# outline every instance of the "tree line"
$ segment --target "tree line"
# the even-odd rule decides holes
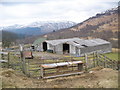
[[[7,48],[13,45],[18,38],[19,38],[17,34],[12,32],[2,30],[1,32],[0,30],[0,32],[2,36],[1,39],[2,37],[1,41],[2,39],[2,47],[4,48],[8,47]]]

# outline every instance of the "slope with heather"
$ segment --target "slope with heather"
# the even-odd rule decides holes
[[[96,14],[96,16],[91,17],[88,19],[84,21],[83,22],[76,25],[70,28],[64,29],[51,33],[44,35],[47,36],[48,39],[54,39],[69,38],[73,37],[88,38],[86,39],[93,38],[100,38],[110,41],[113,45],[113,47],[118,47],[118,10],[116,7],[115,9],[107,10],[106,12],[102,13]]]

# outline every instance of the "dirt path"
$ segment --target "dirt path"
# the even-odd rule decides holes
[[[70,76],[68,77],[63,77],[52,79],[43,80],[41,79],[35,79],[29,78],[23,75],[24,74],[16,73],[14,70],[10,69],[2,69],[2,71],[0,73],[0,77],[2,77],[2,84],[3,88],[117,88],[118,86],[118,71],[117,71],[110,69],[106,68],[102,69],[100,67],[92,69],[89,73],[85,73],[81,75]]]
[[[67,55],[63,55],[50,53],[44,52],[33,52],[33,56],[36,57],[40,57],[46,59],[51,59],[58,58],[56,59],[63,58],[66,56],[69,56]]]

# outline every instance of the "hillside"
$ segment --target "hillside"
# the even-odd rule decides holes
[[[67,29],[64,29],[54,32],[44,35],[41,37],[47,36],[48,39],[57,39],[66,38],[77,37],[89,39],[92,38],[99,38],[104,39],[110,41],[113,45],[113,47],[118,47],[118,10],[117,8],[113,8],[115,9],[108,10],[102,13],[96,14],[96,16],[91,17],[88,19],[84,21],[83,22],[76,25]]]
[[[0,31],[1,35],[2,34],[0,38],[1,38],[2,44],[3,47],[6,48],[4,47],[9,47],[13,45],[15,44],[13,43],[15,43],[17,39],[22,39],[20,38],[22,37],[17,34],[12,32],[6,31]]]

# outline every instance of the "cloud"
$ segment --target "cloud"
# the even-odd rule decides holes
[[[106,10],[114,7],[117,6],[117,1],[119,0],[8,0],[1,0],[0,9],[1,14],[0,15],[0,26],[2,26],[14,24],[23,24],[30,23],[34,21],[53,21],[67,20],[70,21],[78,22],[78,23],[90,17],[96,15],[94,14],[102,12]]]

